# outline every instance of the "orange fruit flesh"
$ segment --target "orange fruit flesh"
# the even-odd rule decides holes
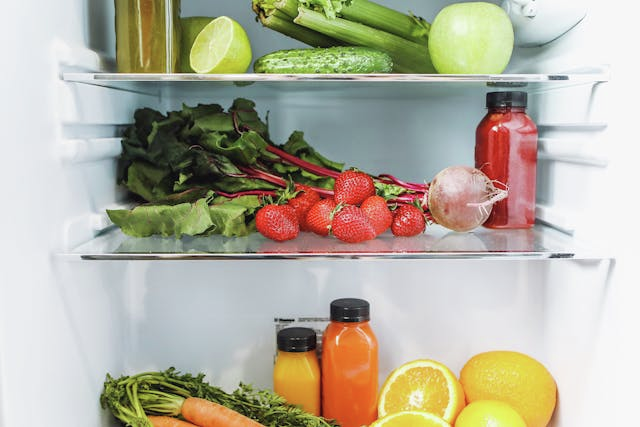
[[[381,391],[378,410],[380,417],[392,413],[404,411],[422,411],[434,414],[449,422],[453,421],[464,405],[464,394],[461,386],[453,373],[445,366],[437,362],[428,360],[420,360],[406,363],[390,374]]]
[[[424,367],[426,368],[416,368],[407,373],[404,380],[391,384],[389,396],[387,398],[387,406],[394,408],[394,411],[401,410],[423,410],[435,413],[441,415],[448,404],[450,398],[447,383],[440,373],[433,369]]]
[[[450,427],[450,424],[441,418],[433,414],[419,411],[405,411],[391,414],[379,419],[369,427]]]

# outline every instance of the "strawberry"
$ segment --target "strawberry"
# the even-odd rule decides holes
[[[352,205],[344,205],[339,211],[335,213],[331,223],[331,229],[334,236],[340,240],[351,243],[356,243],[374,239],[376,236],[376,231],[366,215],[359,207]]]
[[[304,222],[306,228],[314,233],[322,236],[326,236],[329,234],[331,223],[331,216],[333,211],[337,205],[335,201],[331,198],[325,198],[315,203],[308,211]]]
[[[299,234],[299,225],[296,213],[292,207],[288,205],[267,204],[258,210],[256,214],[256,228],[263,236],[276,241],[284,241],[294,239]]]
[[[320,197],[319,193],[312,188],[304,185],[296,185],[297,195],[286,203],[295,209],[301,231],[310,231],[306,223],[306,215],[312,205],[319,201]]]
[[[393,214],[388,207],[385,198],[375,195],[367,198],[363,201],[360,207],[365,214],[369,219],[375,230],[377,235],[381,234],[389,228],[393,220]]]
[[[375,188],[373,179],[367,174],[363,172],[355,170],[346,170],[336,177],[334,185],[334,198],[337,203],[340,203],[354,205],[359,205],[369,196],[375,195]]]
[[[408,237],[417,235],[423,232],[426,226],[425,216],[422,210],[413,205],[403,205],[394,211],[393,222],[392,220],[391,229],[394,236],[404,236]]]

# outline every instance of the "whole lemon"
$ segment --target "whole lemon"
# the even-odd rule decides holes
[[[463,367],[460,374],[460,382],[464,390],[467,403],[471,403],[479,400],[497,400],[507,403],[517,411],[526,422],[527,427],[546,427],[553,414],[556,404],[557,387],[554,379],[545,366],[535,359],[525,354],[512,351],[490,351],[474,355]]]
[[[505,402],[489,400],[478,400],[467,405],[460,413],[455,422],[455,427],[527,427],[525,422],[515,409]]]

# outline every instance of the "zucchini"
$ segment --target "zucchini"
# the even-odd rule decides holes
[[[255,60],[253,68],[255,73],[296,74],[331,74],[335,73],[346,74],[360,73],[364,74],[379,73],[391,73],[393,66],[392,59],[387,53],[367,47],[355,46],[337,46],[325,48],[311,48],[280,50],[265,55]]]

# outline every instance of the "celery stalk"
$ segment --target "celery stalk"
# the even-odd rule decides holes
[[[350,21],[358,22],[374,28],[388,32],[399,36],[403,38],[426,46],[428,33],[430,24],[420,17],[405,14],[395,10],[378,4],[369,0],[354,0],[349,4],[345,5],[340,12],[341,17]]]
[[[282,12],[289,16],[291,20],[297,16],[299,4],[298,0],[275,0],[274,4],[277,9]]]
[[[324,14],[300,7],[297,16],[292,22],[308,28],[349,44],[369,47],[386,52],[392,57],[394,64],[394,71],[402,73],[436,73],[429,56],[427,46],[410,41],[396,35],[355,22],[340,18],[329,19]]]
[[[252,0],[252,8],[257,15],[263,14],[268,16],[278,9],[275,5],[275,3],[280,0]]]
[[[351,0],[299,0],[298,2],[300,7],[304,7],[316,11],[321,12],[330,19],[336,18],[336,12],[341,10],[344,5]]]
[[[278,9],[268,15],[261,13],[257,16],[261,23],[266,27],[313,47],[330,47],[345,44],[340,41],[323,34],[293,23],[292,19]]]

